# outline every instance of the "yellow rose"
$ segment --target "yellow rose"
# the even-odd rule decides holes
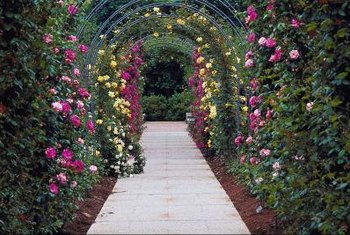
[[[155,12],[159,12],[160,10],[160,8],[158,7],[154,7],[153,10]]]
[[[110,86],[112,85],[108,82],[104,85],[108,88],[112,87]]]
[[[202,42],[203,40],[203,38],[201,37],[199,37],[195,40],[198,42]]]
[[[112,60],[110,64],[111,68],[115,68],[117,66],[117,62],[113,60],[113,62]]]
[[[241,109],[243,110],[241,111],[248,112],[248,107],[247,106],[243,106]]]
[[[110,91],[108,93],[109,97],[114,98],[115,97],[115,93]]]
[[[207,63],[206,66],[207,70],[208,69],[212,68],[212,63]]]
[[[110,85],[114,88],[117,88],[118,86],[119,85],[115,82],[114,82]]]
[[[213,70],[212,72],[212,76],[213,74],[214,76],[217,74],[217,70]]]
[[[171,30],[172,29],[172,25],[168,24],[166,25],[168,26],[166,26],[168,30]]]
[[[196,64],[199,64],[203,62],[205,60],[204,57],[200,56],[202,57],[197,58],[196,62],[198,63]]]
[[[200,68],[200,75],[202,76],[206,74],[206,69],[202,68],[201,70]]]
[[[148,17],[150,16],[150,13],[147,13],[143,16]]]
[[[96,119],[96,124],[101,125],[103,122],[103,120],[99,119],[97,121]]]
[[[104,81],[104,77],[102,76],[98,76],[98,79],[96,79],[100,82],[103,82]]]
[[[183,19],[179,19],[178,18],[177,23],[181,25],[185,25],[185,21]]]
[[[153,36],[158,37],[159,37],[159,33],[157,32],[156,31],[153,35]]]
[[[96,150],[95,153],[96,156],[100,156],[100,151]]]

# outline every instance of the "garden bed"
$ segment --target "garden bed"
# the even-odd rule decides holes
[[[232,175],[227,172],[226,166],[223,158],[215,157],[209,157],[205,157],[205,158],[216,177],[224,189],[238,211],[241,217],[249,229],[252,234],[280,234],[283,232],[279,229],[276,229],[276,215],[274,211],[265,207],[260,214],[255,211],[259,205],[259,201],[254,197],[250,193],[246,186],[240,184],[236,178]]]
[[[62,231],[65,234],[86,234],[93,223],[94,223],[97,216],[104,204],[108,197],[111,193],[117,181],[116,177],[104,177],[101,182],[97,184],[89,191],[86,199],[77,203],[79,209],[74,213],[74,219],[70,222],[65,224]]]

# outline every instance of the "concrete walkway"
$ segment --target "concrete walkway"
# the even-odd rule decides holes
[[[142,142],[147,160],[145,173],[132,178],[120,179],[97,217],[96,222],[90,228],[87,234],[248,234],[249,231],[240,216],[206,162],[186,131],[186,124],[182,122],[149,122],[142,138]]]

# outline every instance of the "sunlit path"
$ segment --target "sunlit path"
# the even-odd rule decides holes
[[[206,162],[186,131],[186,124],[182,122],[152,122],[147,124],[147,128],[142,137],[142,142],[147,160],[145,173],[131,178],[120,179],[105,204],[88,234],[127,234],[172,234],[176,233],[185,234],[220,234],[247,234],[249,231],[223,189],[218,182]]]

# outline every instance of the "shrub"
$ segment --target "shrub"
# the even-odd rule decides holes
[[[143,111],[146,115],[146,120],[150,121],[163,120],[165,119],[167,110],[167,101],[165,97],[163,96],[157,96],[151,95],[153,96],[143,96],[142,99],[141,104],[142,102]]]
[[[185,91],[181,93],[175,93],[172,97],[168,98],[167,103],[167,113],[165,119],[165,120],[170,121],[184,121],[186,117],[186,113],[191,111],[191,104],[193,101],[193,97],[190,91]]]

